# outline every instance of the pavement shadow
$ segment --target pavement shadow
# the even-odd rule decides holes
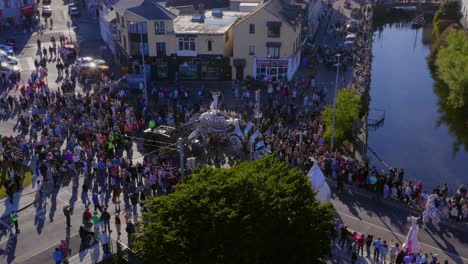
[[[445,236],[440,234],[440,232],[434,233],[434,235],[432,229],[428,229],[426,230],[428,234],[433,240],[441,250],[445,251],[446,254],[456,263],[462,264],[465,263],[463,259],[459,257],[459,253],[456,247],[451,243],[447,240]],[[461,253],[466,252],[466,248],[465,247],[465,251],[459,252]],[[443,228],[441,228],[442,233],[444,233]]]
[[[406,221],[407,216],[414,215],[419,215],[420,213],[405,206],[400,206],[394,205],[382,200],[378,193],[366,193],[364,196],[361,192],[365,190],[354,189],[358,187],[352,187],[349,185],[345,184],[345,191],[340,193],[333,193],[334,197],[339,200],[348,207],[349,211],[355,217],[362,220],[361,214],[365,214],[370,217],[376,217],[380,219],[386,228],[394,232],[405,233],[407,232]],[[393,227],[390,226],[391,223]]]

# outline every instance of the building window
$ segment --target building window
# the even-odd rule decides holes
[[[253,46],[249,46],[249,55],[255,55],[255,46],[251,45]]]
[[[208,40],[207,43],[207,49],[208,51],[212,51],[212,45],[213,41],[212,40]]]
[[[181,51],[195,51],[196,49],[196,38],[192,37],[182,37],[178,38],[178,50]]]
[[[255,34],[255,24],[249,24],[249,33],[251,34]]]
[[[267,55],[272,58],[279,58],[280,56],[280,48],[278,47],[267,47]]]
[[[280,31],[281,27],[280,24],[275,24],[277,23],[270,25],[268,25],[268,37],[280,37],[280,33],[281,29]]]
[[[143,50],[144,55],[149,55],[148,43],[147,45],[147,43],[135,42],[130,41],[130,54],[133,55],[140,56]]]
[[[166,54],[166,43],[164,42],[157,42],[156,45],[157,56],[160,57],[165,56]]]
[[[155,34],[164,34],[165,32],[165,28],[164,21],[156,21],[154,22],[155,30]]]
[[[262,78],[266,76],[268,77],[272,77],[277,80],[287,80],[288,67],[287,63],[285,64],[279,64],[271,62],[273,63],[269,63],[258,65],[256,67],[256,73],[257,77],[262,77]]]
[[[124,48],[127,49],[127,40],[125,36],[123,36],[123,40]]]
[[[138,33],[139,34],[143,33],[144,34],[148,33],[147,32],[147,24],[144,22],[128,22],[128,32],[134,34]]]

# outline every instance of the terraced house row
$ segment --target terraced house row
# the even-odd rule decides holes
[[[301,47],[305,40],[314,33],[321,7],[321,1],[253,0],[231,0],[229,7],[206,10],[202,4],[196,7],[190,6],[168,7],[166,2],[156,2],[152,0],[111,0],[102,2],[100,15],[102,36],[121,63],[128,63],[144,55],[146,64],[151,65],[151,79],[161,79],[242,80],[248,77],[259,78],[271,77],[290,80],[301,62]]]

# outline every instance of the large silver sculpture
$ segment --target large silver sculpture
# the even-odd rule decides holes
[[[244,122],[240,117],[240,115],[232,111],[222,111],[218,108],[220,103],[219,98],[222,94],[219,92],[212,92],[213,100],[210,106],[210,109],[202,113],[193,114],[188,123],[192,126],[193,130],[188,139],[189,143],[199,143],[205,147],[207,147],[215,141],[213,140],[220,140],[226,143],[230,146],[231,151],[249,153],[252,159],[258,159],[269,152],[266,147],[260,132],[256,130],[251,122]]]

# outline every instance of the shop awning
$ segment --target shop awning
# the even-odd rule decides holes
[[[20,9],[20,14],[25,15],[29,15],[35,13],[36,9],[35,4],[31,4],[31,5],[24,6],[21,8]]]
[[[281,42],[267,42],[266,45],[268,47],[281,47]]]
[[[246,60],[244,59],[234,59],[233,62],[234,66],[239,67],[244,67],[246,64]]]

